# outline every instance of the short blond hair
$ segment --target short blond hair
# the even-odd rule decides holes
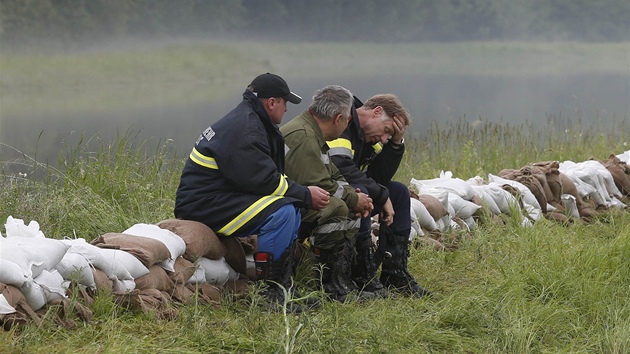
[[[396,116],[398,117],[402,117],[407,127],[411,124],[411,117],[407,110],[406,110],[397,96],[393,94],[377,94],[368,99],[364,104],[364,108],[373,109],[379,106],[383,108],[386,115],[392,119]]]

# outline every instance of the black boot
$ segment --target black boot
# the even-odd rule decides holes
[[[410,296],[419,297],[432,295],[429,291],[420,286],[409,272],[407,267],[409,254],[409,245],[408,236],[404,235],[396,235],[392,234],[388,227],[381,226],[379,233],[379,238],[383,237],[387,237],[387,248],[391,256],[383,259],[380,279],[382,284],[397,291]]]
[[[272,254],[264,252],[255,253],[254,257],[258,279],[265,282],[266,287],[260,292],[267,300],[272,309],[277,310],[283,310],[285,299],[285,290],[290,297],[294,299],[302,297],[296,288],[293,282],[296,267],[299,260],[296,250],[296,245],[294,242],[281,256],[279,260],[274,260]],[[319,306],[320,302],[317,298],[309,298],[303,300],[305,307],[291,300],[287,305],[287,311],[294,313],[300,313],[311,308]]]
[[[344,238],[342,242],[332,249],[326,250],[320,250],[320,260],[324,266],[322,278],[322,283],[324,290],[332,299],[340,302],[344,302],[348,300],[367,300],[375,298],[373,293],[361,290],[350,277],[351,273],[351,264],[354,252],[353,246],[350,241]]]
[[[374,253],[372,246],[371,233],[359,234],[354,238],[356,254],[352,263],[352,279],[361,290],[374,293],[378,297],[387,298],[389,295],[387,290],[380,281],[377,275],[377,266]]]

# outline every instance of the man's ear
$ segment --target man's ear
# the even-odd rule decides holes
[[[373,110],[374,115],[378,117],[379,116],[381,116],[384,110],[382,106],[376,106]]]
[[[333,119],[333,123],[336,125],[342,124],[344,120],[344,118],[342,114],[340,113]]]

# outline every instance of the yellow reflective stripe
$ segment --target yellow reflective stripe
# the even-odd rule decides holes
[[[229,223],[219,230],[217,231],[220,233],[228,236],[232,234],[252,219],[263,210],[272,203],[282,198],[278,196],[264,196],[255,202],[245,210]]]
[[[218,166],[215,159],[211,157],[206,156],[202,154],[195,148],[194,147],[189,157],[191,160],[201,166],[213,169],[218,169]]]
[[[283,196],[286,192],[288,189],[288,183],[285,175],[280,175],[280,180],[278,186],[271,195],[278,195]]]
[[[339,138],[334,140],[326,142],[330,149],[330,155],[348,155],[352,158],[354,154],[354,150],[352,148],[352,144],[350,140],[343,138]]]
[[[375,143],[377,144],[373,144],[373,146],[372,146],[376,154],[380,153],[383,148],[383,147],[381,143]]]
[[[344,138],[340,138],[330,141],[326,142],[330,148],[345,148],[350,150],[352,149],[352,145],[350,140]]]

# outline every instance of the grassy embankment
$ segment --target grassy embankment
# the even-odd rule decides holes
[[[321,308],[295,317],[265,312],[254,306],[225,300],[220,307],[190,305],[180,307],[180,316],[174,321],[161,321],[150,315],[132,313],[114,305],[106,293],[96,298],[93,322],[72,330],[58,329],[48,320],[40,327],[28,326],[22,331],[0,332],[0,352],[272,352],[293,349],[297,352],[473,352],[477,353],[568,352],[595,352],[622,353],[630,351],[630,308],[626,299],[630,281],[630,213],[610,211],[591,223],[564,226],[545,220],[528,229],[512,224],[484,224],[469,237],[462,238],[457,252],[438,252],[428,248],[413,249],[409,264],[413,275],[436,294],[434,300],[401,298],[348,304],[325,302]],[[94,145],[86,141],[63,153],[57,166],[46,166],[29,159],[2,162],[25,164],[28,175],[1,176],[0,219],[5,221],[7,216],[38,221],[47,237],[76,236],[91,239],[105,232],[117,232],[137,222],[151,223],[171,217],[174,194],[183,161],[173,158],[168,145],[139,139],[131,133],[110,144]],[[574,125],[567,131],[555,129],[552,123],[545,127],[513,126],[482,122],[478,127],[463,121],[434,127],[429,139],[410,141],[404,165],[396,179],[406,183],[411,178],[433,178],[441,170],[452,170],[455,177],[466,178],[498,173],[502,168],[517,168],[529,162],[552,160],[582,161],[591,157],[602,158],[626,150],[630,133],[627,120],[613,127],[590,127]],[[45,179],[34,180],[31,176],[45,174]]]

